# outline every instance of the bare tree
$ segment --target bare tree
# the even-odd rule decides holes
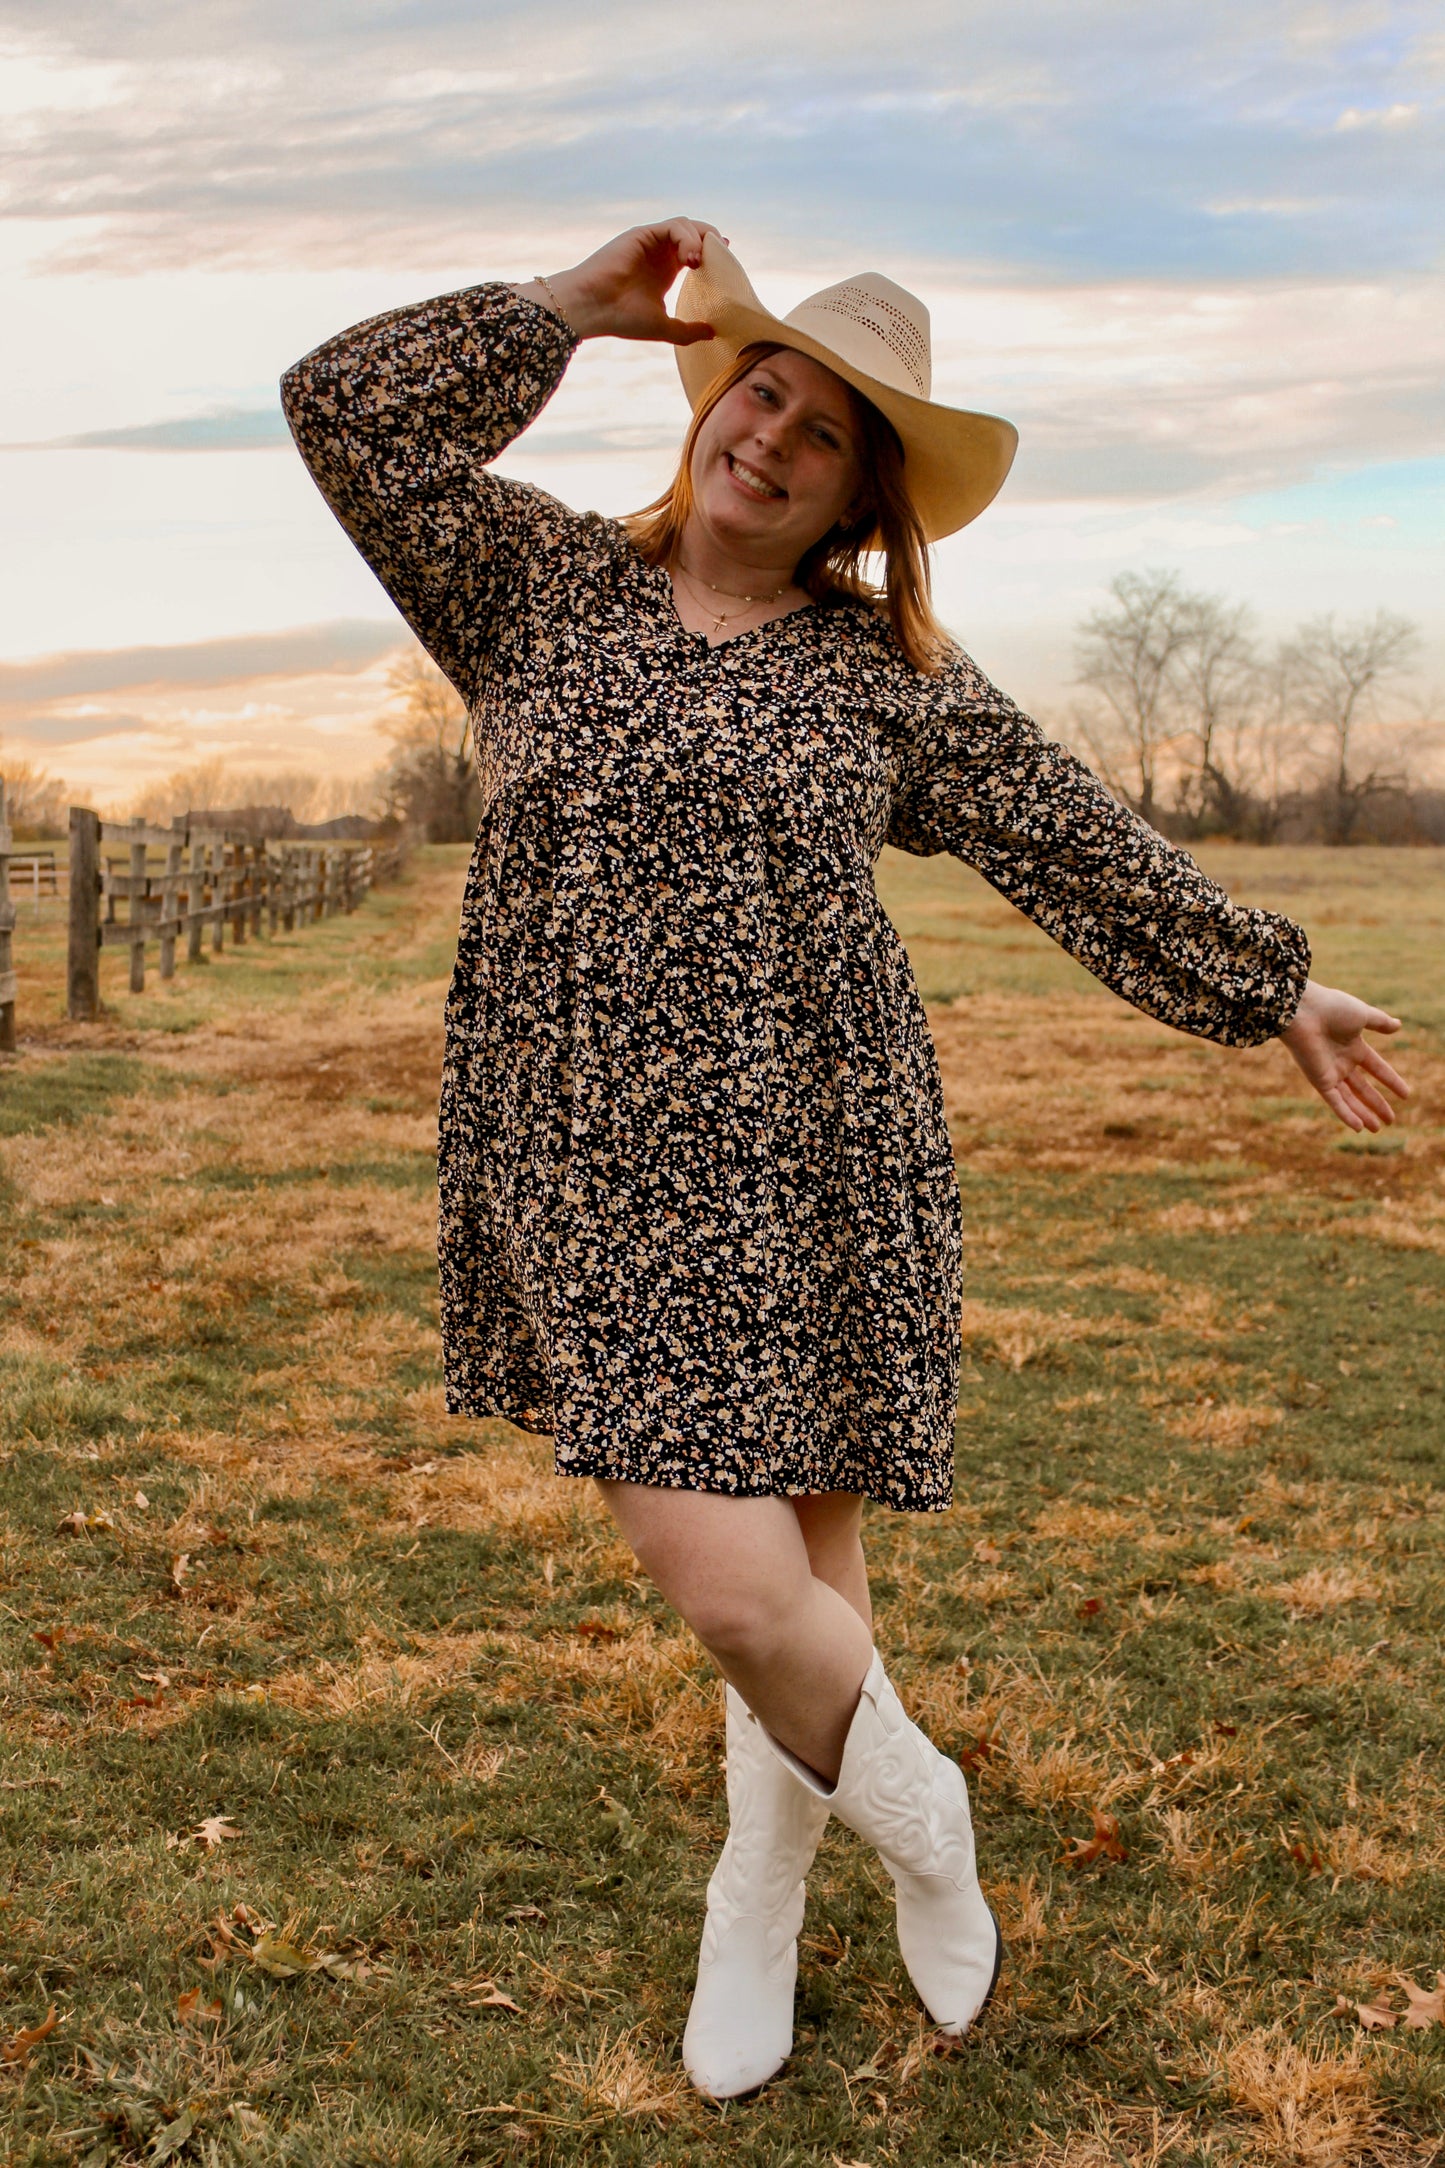
[[[1156,818],[1163,779],[1172,766],[1181,731],[1179,668],[1181,652],[1190,639],[1196,604],[1169,571],[1118,574],[1109,587],[1115,604],[1095,612],[1081,624],[1076,657],[1077,678],[1098,696],[1092,707],[1078,712],[1079,725],[1107,783],[1146,819]]]
[[[143,785],[128,801],[126,814],[163,824],[175,817],[195,814],[266,815],[257,832],[285,833],[287,819],[299,826],[368,811],[375,790],[371,780],[351,778],[301,768],[273,770],[241,768],[219,756],[212,756]],[[233,818],[227,825],[245,826],[249,823]]]
[[[8,756],[0,748],[0,775],[5,776],[7,819],[15,834],[22,840],[31,841],[64,837],[68,827],[68,788],[65,781],[25,760]]]
[[[1373,797],[1409,787],[1399,744],[1381,740],[1381,695],[1412,666],[1420,640],[1413,622],[1381,608],[1373,617],[1338,623],[1332,614],[1304,624],[1281,654],[1292,703],[1312,733],[1327,798],[1326,840],[1343,845],[1354,839],[1365,804]]]
[[[1200,830],[1239,834],[1249,827],[1251,787],[1259,759],[1264,683],[1250,610],[1216,595],[1194,594],[1183,596],[1182,635],[1171,663],[1176,706],[1190,756],[1179,783],[1179,807]]]
[[[393,753],[378,781],[389,812],[424,829],[429,842],[470,841],[480,816],[480,795],[471,748],[470,722],[463,702],[445,675],[417,647],[399,658],[387,674],[393,705],[381,725],[393,743]]]

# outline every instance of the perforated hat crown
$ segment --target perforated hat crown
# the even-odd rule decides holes
[[[784,324],[809,334],[875,382],[927,401],[931,394],[931,345],[929,313],[922,301],[879,273],[863,272],[808,297],[785,315]]]
[[[924,302],[879,273],[864,271],[810,296],[781,318],[765,309],[727,245],[709,233],[704,236],[702,265],[684,280],[675,309],[679,319],[711,323],[715,338],[675,350],[684,386],[693,407],[744,347],[757,343],[782,344],[818,360],[873,403],[892,424],[904,448],[904,479],[928,540],[937,541],[971,521],[993,500],[1007,475],[1017,444],[1017,430],[999,417],[933,403],[930,321]]]

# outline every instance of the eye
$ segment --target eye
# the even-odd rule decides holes
[[[776,395],[771,387],[765,383],[754,382],[753,389],[756,396],[768,403],[776,403]]]
[[[818,441],[828,447],[835,450],[839,448],[839,441],[835,433],[825,425],[820,425],[815,426],[814,434]]]

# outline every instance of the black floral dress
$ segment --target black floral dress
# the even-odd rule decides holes
[[[282,394],[296,441],[337,517],[471,710],[484,795],[448,1008],[439,1158],[442,1320],[450,1409],[552,1434],[558,1471],[749,1496],[851,1490],[900,1509],[942,1509],[950,1499],[961,1293],[961,1210],[933,1043],[903,949],[875,894],[872,867],[885,840],[914,853],[956,852],[1128,1002],[1184,1030],[1240,1047],[1274,1036],[1294,1013],[1308,973],[1308,944],[1289,920],[1233,904],[1191,861],[1113,800],[1084,765],[1046,738],[960,652],[938,678],[911,669],[879,614],[863,605],[805,609],[711,648],[679,623],[666,573],[644,563],[620,525],[488,472],[486,463],[533,420],[560,380],[574,342],[559,317],[500,286],[485,286],[380,317],[334,339],[288,372]]]

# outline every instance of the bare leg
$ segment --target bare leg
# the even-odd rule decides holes
[[[710,1652],[723,1674],[770,1733],[829,1784],[838,1775],[847,1734],[873,1654],[871,1633],[851,1601],[813,1572],[799,1516],[787,1498],[745,1498],[617,1482],[597,1485],[643,1567]]]
[[[873,1620],[866,1563],[861,1540],[862,1498],[855,1493],[835,1492],[795,1496],[789,1501],[799,1520],[813,1575],[837,1591],[851,1605],[871,1632]]]

